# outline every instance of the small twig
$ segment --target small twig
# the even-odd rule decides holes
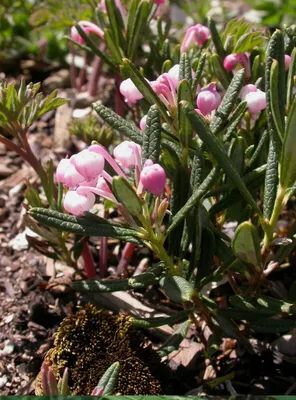
[[[1,135],[0,136],[0,142],[4,144],[6,147],[15,152],[22,158],[30,165],[32,166],[32,167],[37,173],[38,175],[38,167],[35,162],[32,162],[32,160],[29,154],[17,145],[8,139]],[[34,157],[36,160],[35,156]]]
[[[89,248],[88,242],[86,240],[83,245],[82,255],[84,263],[84,267],[87,278],[92,278],[96,276],[96,271],[94,263],[93,257]]]

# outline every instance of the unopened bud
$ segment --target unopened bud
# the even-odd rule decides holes
[[[158,164],[153,164],[152,160],[147,160],[145,163],[140,175],[140,181],[144,188],[146,190],[150,192],[155,195],[160,196],[164,189],[166,181],[166,174],[164,169]]]
[[[69,190],[66,194],[64,198],[63,205],[66,211],[76,216],[80,216],[81,215],[85,212],[90,210],[93,206],[95,202],[95,196],[94,194],[90,192],[85,190],[85,192],[81,193],[81,189],[79,194],[75,191]]]

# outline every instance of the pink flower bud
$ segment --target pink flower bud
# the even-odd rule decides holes
[[[59,163],[57,167],[55,176],[57,182],[65,183],[65,177],[64,179],[65,173],[67,169],[70,165],[71,164],[70,159],[64,158]]]
[[[152,160],[147,160],[145,163],[140,175],[140,181],[144,188],[146,190],[150,192],[155,195],[160,196],[164,189],[166,181],[166,174],[163,168],[158,164],[153,164]]]
[[[237,66],[239,63],[245,70],[247,78],[251,76],[251,67],[250,63],[249,54],[247,53],[234,53],[236,54],[231,54],[225,57],[223,64],[225,69],[229,72],[234,70]]]
[[[76,216],[80,216],[81,215],[85,212],[90,210],[93,206],[95,202],[95,195],[92,193],[88,191],[83,192],[83,195],[80,191],[79,195],[76,191],[69,190],[66,194],[63,201],[63,205],[66,211]]]
[[[289,68],[291,61],[291,57],[289,55],[285,55],[285,61],[284,59],[285,63],[285,70],[287,71]]]
[[[253,114],[256,114],[262,110],[266,108],[266,94],[259,89],[258,89],[255,85],[249,84],[245,86],[241,89],[240,96],[242,100],[247,102],[248,111]]]
[[[71,157],[71,162],[75,167],[78,172],[84,177],[86,181],[91,181],[95,179],[100,176],[104,168],[105,161],[103,156],[94,152],[92,152],[86,149]]]
[[[260,112],[262,110],[266,108],[266,94],[260,90],[258,88],[256,92],[251,92],[246,95],[245,95],[244,99],[247,103],[247,105],[248,109],[251,114],[256,114]]]
[[[258,90],[256,86],[252,84],[248,84],[244,86],[241,90],[240,94],[240,98],[244,101],[245,97],[248,93],[254,92],[258,92],[256,91]]]
[[[113,152],[114,156],[115,159],[120,162],[121,166],[124,168],[128,168],[137,164],[137,158],[136,149],[138,152],[139,156],[141,156],[141,147],[135,143],[133,142],[127,141],[123,141],[122,143],[115,147]]]
[[[106,180],[102,177],[100,177],[97,182],[96,187],[97,188],[108,193],[112,194],[112,192],[110,188],[106,182]]]
[[[210,35],[210,31],[207,27],[200,24],[197,24],[197,25],[190,27],[187,31],[183,40],[181,47],[181,53],[186,52],[190,46],[192,42],[196,42],[194,43],[199,46],[203,46],[205,42],[209,39]]]
[[[70,163],[64,174],[64,179],[63,183],[70,188],[76,188],[81,183],[85,181],[85,179],[76,169],[74,165],[70,162]]]
[[[174,83],[176,89],[179,83],[179,73],[180,67],[179,69],[179,64],[177,64],[173,66],[167,73]]]
[[[80,21],[79,24],[84,31],[87,35],[91,32],[95,34],[101,38],[102,39],[104,38],[104,34],[103,30],[93,23],[88,21]],[[75,26],[71,27],[71,31],[70,35],[72,39],[73,40],[80,44],[84,44],[84,40],[83,39],[78,32]]]
[[[221,102],[221,98],[220,94],[216,91],[216,86],[215,84],[211,84],[208,88],[203,90],[199,92],[197,99],[197,106],[200,111],[204,116],[217,109]]]
[[[144,115],[140,121],[140,129],[143,130],[144,130],[146,126],[147,116],[146,114],[145,117]]]
[[[127,102],[132,103],[136,102],[141,99],[143,98],[143,96],[134,84],[130,78],[127,79],[123,81],[122,81],[119,88],[121,93],[125,98]]]
[[[229,72],[234,70],[239,63],[239,54],[230,54],[224,58],[224,60],[223,64],[225,69]]]
[[[166,3],[165,2],[165,0],[154,0],[154,4],[159,5]]]

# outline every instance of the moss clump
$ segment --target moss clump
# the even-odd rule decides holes
[[[76,314],[64,319],[54,337],[54,347],[47,354],[45,358],[46,363],[52,367],[57,379],[62,376],[65,367],[69,368],[69,387],[72,395],[90,395],[104,373],[110,365],[116,361],[120,362],[120,370],[117,384],[114,394],[131,395],[156,395],[163,394],[163,387],[160,376],[167,378],[167,369],[160,361],[159,356],[150,347],[144,347],[144,338],[141,332],[133,327],[130,317],[122,313],[115,315],[102,310],[98,310],[93,306],[89,304]],[[39,374],[36,385],[36,394],[42,394],[41,379]]]

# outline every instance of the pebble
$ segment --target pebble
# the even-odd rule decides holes
[[[7,340],[4,342],[4,346],[3,350],[0,351],[0,355],[2,355],[3,356],[12,354],[14,350],[14,344],[11,340]]]
[[[6,375],[2,375],[4,376],[0,377],[0,388],[3,388],[6,384],[8,380]]]

